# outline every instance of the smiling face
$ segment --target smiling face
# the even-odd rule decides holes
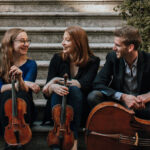
[[[70,54],[73,50],[74,48],[73,49],[73,44],[71,38],[71,37],[68,32],[65,32],[63,38],[62,44],[63,48],[63,52],[66,53]]]
[[[19,33],[14,41],[13,47],[14,45],[14,51],[16,54],[23,55],[27,55],[28,50],[29,46],[29,44],[28,37],[26,32],[23,32]]]
[[[115,37],[114,40],[114,45],[113,49],[116,53],[116,55],[118,59],[123,57],[123,58],[127,57],[129,53],[129,49],[128,46],[127,46],[123,43],[124,39],[120,37]]]

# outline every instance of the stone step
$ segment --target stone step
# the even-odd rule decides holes
[[[62,50],[62,46],[61,43],[38,43],[40,44],[36,43],[31,43],[31,44],[29,48],[28,56],[32,58],[32,59],[39,60],[50,60],[54,54],[54,53],[59,52]],[[94,53],[97,56],[101,58],[101,60],[104,60],[106,56],[107,53],[112,50],[113,44],[114,43],[89,43],[91,49]]]
[[[23,27],[23,29],[25,29],[27,31],[29,39],[34,43],[60,43],[62,42],[63,34],[66,28],[67,27]],[[113,33],[116,28],[117,27],[83,27],[83,29],[87,32],[88,38],[90,43],[112,43],[114,38]],[[1,40],[4,34],[7,30],[11,28],[16,28],[14,27],[0,27],[0,40]]]
[[[45,80],[43,80],[42,86],[40,83],[41,89],[42,90],[38,93],[37,94],[33,93],[33,99],[35,100],[40,99],[45,100],[45,99],[42,92],[43,85],[45,84]],[[41,109],[39,110],[41,110],[43,105],[42,104],[37,107],[41,107]],[[46,102],[45,101],[45,103],[46,103]]]
[[[36,107],[45,107],[46,103],[46,100],[44,99],[35,99],[33,100]]]
[[[45,118],[44,117],[45,108],[47,100],[43,98],[44,99],[35,99],[33,100],[35,105],[37,114],[36,117],[36,121],[41,121]]]
[[[42,60],[40,61],[36,61],[38,68],[37,79],[47,79],[48,71],[48,67],[50,63],[50,61]]]
[[[36,12],[40,11],[53,12],[58,11],[63,12],[67,11],[72,12],[109,12],[113,12],[113,8],[118,4],[122,3],[124,1],[122,0],[56,0],[58,1],[52,0],[12,0],[0,0],[0,12],[9,12],[7,11],[16,12],[25,12],[23,11],[32,12]]]
[[[67,27],[73,25],[78,25],[82,27],[115,27],[120,26],[124,23],[118,13],[112,12],[111,14],[110,12],[104,13],[95,13],[75,12],[0,12],[0,22],[1,22],[0,26],[3,27],[3,26],[10,27],[14,26],[21,27],[45,27]]]
[[[60,52],[63,48],[61,44],[62,43],[38,43],[40,44],[36,43],[31,43],[30,48],[29,46],[28,57],[35,60],[50,60],[54,54]],[[97,56],[102,60],[104,60],[107,54],[107,53],[111,51],[113,47],[113,43],[89,43],[90,48],[96,56]],[[1,48],[1,43],[0,46]]]
[[[42,60],[38,60],[40,61],[36,61],[38,67],[41,67],[48,68],[50,61]],[[101,67],[104,65],[105,61],[106,60],[101,60],[100,64],[100,68]]]
[[[45,79],[46,80],[47,79],[48,71],[48,67],[50,63],[50,61],[42,60],[40,61],[36,61],[38,66],[38,70],[37,79]],[[100,65],[100,69],[104,64],[105,60],[101,60]]]

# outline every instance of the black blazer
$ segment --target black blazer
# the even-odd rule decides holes
[[[113,96],[115,92],[123,92],[123,85],[125,69],[125,64],[123,58],[119,59],[117,59],[116,54],[115,52],[112,52],[108,54],[106,58],[106,62],[104,66],[101,70],[96,77],[94,81],[93,88],[94,90],[98,90],[103,91],[103,94],[107,96]],[[138,53],[137,72],[138,91],[138,94],[142,94],[146,93],[150,91],[150,54],[143,51],[139,51]]]
[[[83,94],[88,94],[92,88],[92,84],[94,79],[96,76],[99,66],[100,60],[99,58],[95,56],[91,56],[89,61],[86,66],[82,67],[79,67],[78,73],[77,74],[74,79],[78,80],[81,85],[81,90],[85,93]],[[70,68],[70,62],[69,60],[63,61],[59,53],[56,53],[51,60],[48,71],[48,75],[46,83],[50,81],[52,78],[57,77],[63,77],[63,76],[66,72],[69,76],[69,79],[71,79]]]

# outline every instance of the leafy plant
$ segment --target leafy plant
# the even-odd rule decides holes
[[[138,28],[142,38],[142,49],[146,51],[150,52],[150,0],[124,0],[121,4],[114,8],[114,10],[119,12],[123,19],[127,21],[127,24],[134,26],[137,28]]]

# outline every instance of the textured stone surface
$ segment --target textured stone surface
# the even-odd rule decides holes
[[[78,1],[78,0],[39,0],[17,0],[0,0],[0,11],[3,12],[13,11],[22,12],[26,11],[27,12],[36,12],[40,11],[51,12],[57,11],[64,12],[64,11],[71,12],[108,12],[113,12],[113,9],[117,4],[122,2],[122,0],[83,0]],[[39,6],[40,4],[40,8]]]
[[[8,12],[3,12],[1,13],[0,14],[0,22],[1,22],[0,26],[7,26],[12,27],[10,26],[15,26],[20,27],[18,26],[27,27],[40,27],[38,26],[50,27],[54,26],[61,27],[65,27],[74,25],[78,25],[84,27],[112,27],[121,26],[123,23],[118,15],[119,14],[113,13],[89,13],[69,12],[31,12],[33,13],[27,12],[16,12],[12,13]]]
[[[62,42],[63,34],[66,28],[67,27],[23,27],[23,29],[25,29],[27,31],[29,39],[31,39],[31,42],[34,43],[60,43]],[[112,43],[113,41],[113,31],[116,29],[113,27],[102,27],[104,28],[96,27],[82,27],[86,30],[88,37],[90,43]],[[0,41],[2,37],[3,36],[5,31],[11,28],[5,27],[0,27]]]

